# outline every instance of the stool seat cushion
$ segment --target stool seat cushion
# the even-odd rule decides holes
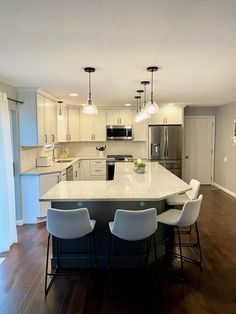
[[[176,209],[171,209],[167,211],[162,213],[162,214],[157,215],[157,222],[159,222],[168,225],[177,225],[179,219],[181,214],[181,211]]]
[[[191,199],[187,196],[188,195],[184,193],[184,194],[177,195],[169,197],[166,199],[166,203],[171,206],[173,206],[184,205],[186,201],[190,200]]]

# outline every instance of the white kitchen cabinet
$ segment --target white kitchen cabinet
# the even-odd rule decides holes
[[[39,198],[45,193],[58,183],[59,183],[60,179],[60,173],[51,173],[53,174],[37,175],[23,175],[21,178],[22,197],[22,201],[23,215],[24,223],[28,224],[35,223],[42,221],[43,218],[44,220],[46,215],[47,209],[51,206],[50,202],[39,202]]]
[[[132,125],[132,120],[133,122],[132,115],[132,110],[119,110],[115,109],[115,110],[110,109],[108,110],[107,111],[107,125]]]
[[[35,89],[28,89],[22,88],[18,90],[18,99],[24,102],[19,108],[19,118],[20,140],[20,146],[42,146],[48,144],[57,143],[57,100],[51,95],[41,90]]]
[[[61,172],[60,177],[60,181],[66,181],[67,180],[66,175],[66,169],[65,169]]]
[[[78,161],[76,162],[72,165],[73,169],[73,181],[79,181],[80,179],[80,173],[79,175],[80,171],[80,162]]]
[[[63,103],[61,106],[61,114],[59,114],[60,110],[60,108],[58,108],[58,115],[57,113],[58,119],[58,141],[60,142],[79,141],[80,139],[80,112],[78,108],[73,108],[71,107],[67,108]]]
[[[80,140],[83,141],[97,141],[101,142],[102,141],[106,141],[106,110],[98,110],[98,112],[96,115],[92,115],[80,113]]]
[[[147,124],[147,120],[145,120],[138,122],[134,122],[134,119],[137,113],[137,111],[135,110],[133,110],[133,141],[146,141],[147,139],[147,128],[148,130]]]
[[[80,113],[79,109],[68,108],[67,115],[68,134],[68,138],[67,136],[68,141],[79,141],[80,139]]]
[[[183,124],[183,108],[175,107],[161,107],[158,112],[152,115],[150,119],[148,119],[148,124],[161,124],[159,125],[166,124],[168,125],[173,124]]]
[[[83,181],[105,181],[106,179],[106,160],[100,159],[93,159],[89,160],[80,160],[80,180]]]

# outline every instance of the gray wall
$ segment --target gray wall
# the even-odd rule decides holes
[[[216,114],[217,107],[185,107],[184,110],[184,116],[215,116]]]
[[[236,102],[234,103],[225,105],[217,107],[216,118],[216,125],[215,148],[215,177],[214,181],[221,186],[229,190],[234,193],[236,193],[236,146],[232,146],[232,139],[229,138],[233,136],[233,122],[236,117]],[[225,157],[227,158],[227,162],[223,162]]]
[[[15,99],[17,99],[17,89],[14,87],[10,85],[4,83],[0,81],[0,91],[5,93],[9,96],[8,97]]]

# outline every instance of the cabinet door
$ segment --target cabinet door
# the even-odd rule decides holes
[[[47,144],[52,143],[52,139],[51,134],[52,134],[51,127],[51,115],[52,113],[51,108],[51,104],[49,99],[45,97],[44,98],[44,128],[45,144]]]
[[[107,110],[107,125],[116,125],[120,124],[120,111],[118,110],[113,110],[109,109],[111,110]]]
[[[52,173],[54,174],[41,175],[40,178],[40,196],[41,196],[51,189],[53,187],[58,183],[60,182],[60,174],[58,173]],[[51,202],[41,202],[40,206],[41,208],[41,212],[40,217],[43,217],[47,215],[47,209],[51,207]]]
[[[62,104],[61,107],[61,115],[60,112],[60,108],[58,108],[57,122],[58,138],[58,142],[67,142],[68,140],[68,125],[67,108],[65,107],[66,106]]]
[[[98,110],[98,114],[97,115],[93,115],[93,122],[92,126],[93,132],[93,140],[96,141],[106,141],[106,110]]]
[[[168,108],[163,108],[164,114],[165,112],[166,119],[166,123],[169,124],[182,124],[183,122],[183,108],[174,108],[166,107]]]
[[[38,140],[38,144],[39,146],[43,145],[42,146],[46,144],[45,128],[44,123],[44,99],[46,98],[39,94],[37,94],[37,122]]]
[[[133,141],[146,141],[147,139],[147,120],[143,120],[145,121],[137,122],[133,122]],[[133,110],[133,120],[138,112],[135,110]]]
[[[90,179],[90,161],[88,160],[80,160],[80,181],[89,181]]]
[[[79,130],[80,132],[79,122],[80,124],[80,118],[79,120],[80,114],[78,109],[76,109],[68,108],[68,131],[69,141],[79,141],[80,139]]]
[[[50,126],[51,136],[51,143],[53,143],[53,144],[58,142],[57,133],[57,103],[51,100],[50,101]]]
[[[80,114],[80,140],[83,141],[92,141],[93,139],[93,133],[92,129],[93,121],[93,115],[85,114],[81,111]]]
[[[132,110],[120,110],[120,124],[123,125],[132,125],[133,118],[132,117]]]
[[[80,163],[78,160],[77,162],[73,164],[73,181],[79,181],[79,177]]]
[[[97,175],[91,175],[90,177],[90,181],[106,181],[106,176],[102,175],[101,176]]]

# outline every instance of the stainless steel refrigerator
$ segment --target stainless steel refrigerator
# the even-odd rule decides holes
[[[149,127],[149,160],[153,161],[157,161],[163,166],[176,175],[181,178],[182,174],[182,125],[153,125]]]

